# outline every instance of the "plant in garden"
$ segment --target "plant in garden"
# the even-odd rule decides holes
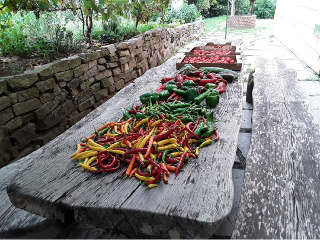
[[[254,14],[256,14],[258,19],[273,19],[274,17],[276,4],[276,0],[256,0],[256,2],[254,6]]]
[[[182,23],[187,23],[195,21],[197,17],[202,16],[200,15],[199,14],[197,8],[194,4],[189,5],[187,4],[183,4],[183,6],[177,10],[176,10],[170,6],[167,10],[165,15],[164,17],[164,21],[168,23],[172,23],[173,22],[178,21]]]

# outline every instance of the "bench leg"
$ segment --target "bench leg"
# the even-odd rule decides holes
[[[254,85],[254,79],[253,75],[254,71],[251,71],[248,78],[247,90],[246,95],[246,102],[251,103],[253,103],[252,92]]]

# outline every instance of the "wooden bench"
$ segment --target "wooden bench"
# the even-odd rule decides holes
[[[254,77],[252,131],[251,146],[247,157],[244,184],[242,189],[241,202],[232,238],[248,239],[246,238],[299,239],[307,238],[312,239],[319,238],[320,234],[320,128],[306,101],[306,97],[299,87],[296,73],[293,69],[288,69],[280,59],[259,58],[256,62]]]
[[[201,150],[199,158],[190,160],[176,180],[170,176],[168,185],[160,184],[157,188],[147,189],[134,178],[123,180],[117,177],[121,173],[95,175],[87,171],[83,172],[75,167],[76,163],[70,160],[69,155],[75,151],[76,144],[83,138],[92,134],[96,128],[107,122],[118,120],[126,107],[139,104],[139,97],[142,93],[151,92],[160,86],[160,78],[172,76],[177,72],[175,65],[178,55],[160,66],[148,71],[142,76],[123,89],[107,102],[102,105],[61,135],[29,156],[32,160],[32,164],[18,175],[8,187],[7,191],[11,201],[14,205],[27,211],[63,223],[88,228],[96,228],[115,229],[122,232],[134,232],[164,238],[209,238],[230,213],[232,207],[233,197],[232,168],[236,153],[237,142],[241,121],[242,93],[241,80],[228,85],[225,93],[221,96],[219,105],[213,110],[218,121],[216,125],[220,135],[220,140]]]
[[[51,225],[52,221],[46,219],[42,217],[28,212],[20,209],[12,205],[9,198],[7,194],[6,188],[15,176],[19,174],[27,168],[32,166],[29,165],[30,161],[28,157],[17,161],[0,169],[1,182],[0,183],[0,200],[1,204],[0,211],[0,238],[12,238],[24,236],[31,233],[45,229]]]

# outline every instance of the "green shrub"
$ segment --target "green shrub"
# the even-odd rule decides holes
[[[212,4],[208,10],[204,12],[202,12],[202,15],[206,18],[210,18],[225,15],[227,14],[227,10],[228,0],[214,0]]]
[[[250,1],[248,0],[238,0],[236,3],[236,15],[245,15],[249,14],[250,6]]]
[[[255,1],[254,10],[254,14],[257,15],[257,18],[262,19],[273,19],[274,17],[276,4],[276,0],[257,0]]]
[[[179,9],[176,10],[172,8],[170,5],[166,12],[164,18],[164,22],[168,23],[177,22],[177,21],[181,23],[189,23],[194,21],[198,18],[197,17],[201,16],[200,13],[198,13],[197,7],[193,4],[187,5],[189,4],[183,4],[183,6]]]

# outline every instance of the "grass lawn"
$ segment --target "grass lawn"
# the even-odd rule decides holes
[[[221,16],[210,18],[206,18],[204,19],[205,25],[205,31],[208,32],[212,31],[214,28],[218,28],[217,30],[219,29],[221,24],[226,22],[226,16],[224,15],[225,16]]]

